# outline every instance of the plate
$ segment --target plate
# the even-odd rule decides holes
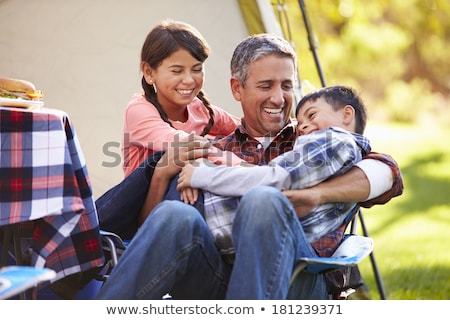
[[[44,106],[44,101],[30,100],[18,99],[4,98],[0,97],[0,106],[10,107],[27,108],[27,109],[32,108],[39,108]]]

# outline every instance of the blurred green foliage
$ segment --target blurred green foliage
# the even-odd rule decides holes
[[[381,0],[373,1],[351,0],[303,0],[314,38],[313,44],[327,85],[338,84],[351,85],[360,92],[368,107],[370,118],[376,120],[410,123],[420,123],[425,119],[443,125],[450,125],[450,60],[447,53],[450,49],[450,0]],[[299,56],[299,74],[302,81],[308,80],[314,87],[320,87],[321,83],[317,66],[312,55],[299,0],[276,1],[271,0],[286,37],[293,43]]]

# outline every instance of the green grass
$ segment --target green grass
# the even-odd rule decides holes
[[[404,181],[404,193],[382,206],[375,206],[369,209],[363,209],[363,216],[370,235],[375,241],[374,255],[383,281],[387,299],[395,300],[414,299],[424,299],[429,300],[450,299],[450,143],[450,129],[436,128],[432,125],[414,126],[389,125],[385,126],[369,123],[366,132],[372,143],[373,150],[390,154],[396,159],[401,169]],[[369,290],[372,299],[380,299],[374,278],[370,260],[366,259],[361,263],[360,268]]]

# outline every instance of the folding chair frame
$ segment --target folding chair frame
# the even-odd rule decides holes
[[[372,251],[369,256],[371,261],[372,267],[377,285],[378,290],[381,300],[386,300],[386,296],[383,283],[375,258],[373,251]],[[357,222],[358,218],[361,225],[361,228],[364,236],[369,237],[369,234],[364,221],[363,215],[361,210],[360,208],[357,214],[353,219],[351,223],[350,229],[352,234],[356,233]]]

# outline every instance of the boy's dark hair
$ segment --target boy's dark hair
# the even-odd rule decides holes
[[[300,110],[306,102],[310,101],[314,102],[323,97],[327,103],[331,105],[334,110],[338,110],[347,105],[351,105],[354,109],[356,118],[355,125],[355,132],[361,134],[364,132],[367,121],[367,112],[364,103],[356,91],[350,87],[341,85],[336,85],[323,88],[303,96],[297,106],[295,114],[297,115]]]

